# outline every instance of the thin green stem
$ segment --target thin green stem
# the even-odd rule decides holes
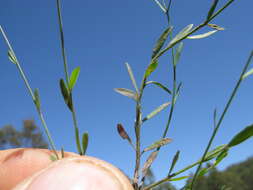
[[[162,138],[165,138],[171,121],[172,119],[173,112],[174,108],[175,97],[176,91],[176,69],[174,62],[174,50],[172,47],[172,54],[173,76],[173,83],[172,100],[172,105],[170,111],[169,118],[165,128],[165,130],[163,134]],[[171,6],[171,2],[173,1],[170,0],[168,7],[166,10],[165,14],[167,19],[168,24],[170,27],[170,18],[169,11]],[[172,38],[172,32],[170,32],[170,38]],[[142,180],[143,183],[145,180],[145,175]],[[161,147],[160,147],[156,149],[158,150],[156,151],[159,151]],[[160,184],[154,184],[156,185],[152,186],[153,187],[158,185]],[[142,186],[144,184],[141,184],[141,188]]]
[[[169,181],[171,179],[167,177],[154,183],[143,188],[143,190],[148,190],[153,188],[159,185]]]
[[[208,22],[209,22],[215,18],[217,16],[225,9],[232,3],[233,3],[234,0],[229,0],[224,6],[217,11],[215,11],[217,12],[213,14],[210,18]]]
[[[70,92],[70,97],[69,95],[70,100],[72,103],[72,108],[71,113],[72,111],[72,117],[74,125],[75,135],[77,148],[80,155],[83,155],[83,151],[81,147],[80,139],[79,135],[79,131],[77,123],[76,114],[74,107],[74,103],[73,102],[71,90],[69,86],[69,76],[68,71],[67,58],[65,48],[64,38],[63,25],[61,11],[61,7],[60,0],[57,0],[57,11],[58,15],[59,29],[60,33],[61,49],[63,58],[64,68],[65,76],[67,84],[67,88],[68,88]]]
[[[173,83],[172,98],[172,102],[170,110],[169,115],[168,121],[167,121],[165,129],[163,133],[162,138],[165,138],[167,134],[172,118],[174,109],[176,92],[176,68],[174,62],[174,48],[172,48],[172,54],[173,76]],[[166,12],[165,12],[168,24],[170,27],[170,17],[169,12],[171,5],[171,1],[170,1]],[[150,188],[152,188],[158,185],[167,181],[169,180],[166,178],[163,179],[163,180],[156,183],[150,185]],[[170,32],[170,38],[172,38],[172,32]],[[156,149],[158,151],[162,148],[160,147]],[[144,177],[143,182],[145,179]],[[146,189],[145,187],[144,189]]]
[[[72,102],[72,109],[73,107],[72,116],[74,124],[75,131],[76,143],[78,151],[80,155],[83,155],[84,153],[81,147],[80,140],[79,131],[76,117],[76,113],[74,108],[74,104]],[[72,94],[71,97],[72,99]]]
[[[43,125],[48,139],[52,149],[57,159],[59,159],[59,157],[56,151],[56,148],[52,139],[48,128],[43,115],[40,109],[39,111],[39,116],[41,121]]]
[[[133,182],[135,190],[138,190],[139,188],[139,184],[138,186],[139,180],[139,172],[140,166],[141,152],[140,145],[141,147],[140,140],[141,134],[142,116],[142,110],[141,101],[143,93],[145,86],[146,80],[145,75],[144,75],[139,92],[138,98],[136,104],[136,116],[135,127],[136,145],[136,160],[134,174],[134,178]]]
[[[177,68],[173,67],[173,72],[174,78],[173,83],[172,98],[172,102],[170,111],[169,116],[164,132],[162,137],[165,138],[167,134],[170,124],[171,123],[174,110],[175,103],[176,91],[176,82],[175,78],[176,74],[176,69]]]
[[[61,49],[63,58],[64,66],[65,78],[67,83],[68,89],[69,87],[69,79],[68,68],[66,54],[65,47],[64,38],[63,25],[61,11],[61,7],[60,0],[57,0],[57,7],[58,17],[59,27],[61,42]]]
[[[197,169],[194,175],[190,188],[192,190],[197,177],[200,169],[201,169],[202,163],[203,163],[205,158],[216,135],[226,114],[231,104],[231,103],[235,96],[238,90],[243,79],[243,76],[246,72],[250,64],[251,60],[253,56],[253,51],[252,51],[245,65],[237,82],[235,88],[234,88],[230,97],[219,120],[216,127],[215,128],[212,135],[210,139],[203,155],[200,163],[199,164]]]
[[[174,61],[175,61],[174,56],[174,49],[172,46],[172,52],[171,56],[172,54],[173,76],[173,83],[172,98],[172,102],[171,106],[168,120],[163,134],[162,138],[165,138],[167,134],[172,118],[174,110],[175,101],[177,85],[176,84],[176,67]],[[169,5],[166,13],[168,24],[169,26],[170,24],[170,16],[169,11],[171,6],[171,2],[170,0]],[[170,33],[170,37],[172,40],[172,30]],[[160,149],[159,147],[158,151]]]
[[[155,183],[148,186],[143,189],[144,190],[148,190],[154,187],[170,180],[171,178],[176,176],[182,173],[183,173],[188,170],[198,165],[201,161],[202,160],[199,160],[188,166],[187,166],[184,168],[176,172],[171,174],[172,175],[167,176]],[[219,154],[218,153],[223,151],[223,149],[218,152],[214,152],[213,154],[215,154],[213,155],[209,155],[211,156],[215,156],[214,155]],[[206,161],[208,161],[207,159]]]
[[[17,57],[16,56],[14,51],[4,31],[0,25],[0,30],[9,49],[15,57],[16,61],[15,65],[16,65],[19,72],[24,82],[26,87],[27,87],[28,91],[32,98],[37,111],[39,115],[39,116],[44,128],[49,141],[49,143],[57,159],[59,159],[58,155],[56,151],[56,147],[51,137],[51,135],[48,128],[43,116],[41,109],[38,109],[35,103],[35,97],[33,92],[31,88],[23,70],[22,67],[21,67]]]
[[[17,62],[16,65],[21,76],[24,81],[27,88],[33,100],[35,100],[35,97],[32,90],[26,77],[21,67],[20,66],[19,62],[11,45],[4,31],[0,25],[0,29],[6,43],[9,49],[13,54],[16,58]]]

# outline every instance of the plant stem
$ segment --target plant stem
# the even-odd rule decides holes
[[[76,116],[76,114],[73,102],[72,103],[72,109],[73,107],[72,116],[74,124],[75,131],[76,143],[78,151],[80,155],[83,155],[84,153],[81,147],[80,140],[79,132]],[[72,98],[72,93],[71,95],[71,100]]]
[[[15,65],[16,65],[19,72],[24,82],[26,87],[27,87],[28,91],[32,98],[35,106],[37,108],[35,102],[35,97],[33,92],[26,77],[22,68],[20,65],[20,64],[10,43],[4,31],[0,25],[0,30],[9,49],[12,52],[16,59],[16,61]],[[49,143],[57,159],[59,159],[58,154],[57,154],[55,145],[51,137],[51,135],[48,128],[43,116],[41,109],[37,109],[36,109],[39,115],[41,121],[44,128],[49,141]]]
[[[59,157],[56,151],[56,148],[52,139],[48,128],[43,115],[40,109],[39,112],[39,116],[41,121],[43,125],[48,139],[50,143],[52,149],[57,159],[59,159]]]
[[[172,98],[172,102],[170,110],[169,115],[168,121],[167,121],[165,129],[163,133],[162,138],[165,138],[167,134],[172,118],[174,109],[175,102],[176,88],[176,67],[174,63],[174,48],[172,48],[172,54],[173,76],[173,83]],[[172,1],[170,0],[169,3],[168,7],[165,12],[166,18],[167,18],[168,26],[170,26],[170,20],[169,9],[170,11],[171,3]],[[167,181],[169,179],[165,178],[164,181],[158,182],[150,185],[150,188],[152,188],[158,185]],[[159,147],[156,149],[159,153],[159,150],[162,148],[160,147]],[[170,33],[170,38],[172,38],[172,30]],[[143,182],[145,181],[145,177],[144,175]],[[145,187],[144,189],[146,189]]]
[[[215,13],[211,16],[209,21],[207,22],[209,22],[215,18],[217,16],[225,9],[232,3],[233,3],[234,0],[229,0],[226,4]]]
[[[57,0],[57,7],[58,17],[59,27],[61,42],[61,49],[63,58],[64,66],[65,78],[67,83],[68,89],[69,87],[69,79],[68,68],[66,54],[65,47],[64,38],[63,25],[61,11],[61,7],[60,0]]]
[[[143,189],[144,190],[148,190],[154,187],[170,180],[171,178],[176,176],[196,166],[202,161],[200,160],[197,161],[190,165],[176,172],[171,174],[172,175],[167,176],[164,178],[155,183],[148,186]],[[213,153],[214,155],[210,154],[210,156],[213,156],[224,150],[222,148],[219,152],[215,152]],[[205,162],[208,161],[207,159]]]
[[[171,179],[167,177],[154,183],[143,188],[143,190],[148,190],[153,188],[157,186],[170,180]]]
[[[69,95],[70,100],[72,103],[72,111],[71,109],[73,122],[74,123],[75,135],[77,148],[80,155],[83,155],[83,150],[82,150],[80,141],[78,125],[77,124],[76,113],[74,107],[74,106],[71,89],[70,90],[69,83],[70,78],[69,80],[68,68],[66,55],[64,39],[63,25],[61,13],[61,7],[60,0],[57,0],[57,9],[58,17],[59,27],[61,43],[61,49],[63,58],[64,68],[65,76],[67,84],[67,87],[70,93],[70,97]]]
[[[204,161],[205,157],[208,152],[211,145],[218,131],[226,113],[230,106],[232,101],[236,94],[236,93],[238,90],[243,79],[243,76],[246,72],[250,64],[251,60],[253,56],[253,51],[252,51],[245,65],[237,82],[235,88],[234,88],[230,97],[219,120],[216,127],[215,128],[211,137],[206,148],[198,167],[194,175],[190,188],[192,190],[198,174],[200,169],[201,169],[202,164]]]
[[[173,85],[172,96],[172,100],[169,116],[164,132],[162,138],[165,138],[167,134],[172,118],[174,110],[175,101],[176,91],[177,86],[176,83],[176,67],[174,61],[175,61],[174,56],[174,49],[172,46],[172,52],[171,57],[172,55],[173,75]],[[170,27],[170,16],[169,11],[171,6],[171,2],[173,1],[170,0],[168,7],[168,8],[165,14],[166,14],[168,24]],[[172,30],[170,33],[170,37],[172,40]],[[157,149],[160,150],[160,147]]]
[[[139,184],[138,186],[139,181],[139,177],[140,161],[141,156],[140,143],[141,132],[142,118],[142,112],[141,101],[143,93],[145,87],[146,79],[144,74],[144,76],[141,84],[141,88],[140,88],[138,97],[136,103],[136,116],[135,127],[136,145],[136,158],[134,174],[134,178],[133,182],[135,190],[138,190],[139,188]]]

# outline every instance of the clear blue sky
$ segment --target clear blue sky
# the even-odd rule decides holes
[[[139,83],[150,58],[150,53],[157,38],[166,26],[166,19],[160,10],[152,0],[135,0],[121,1],[117,0],[99,1],[64,1],[63,2],[63,17],[68,61],[70,69],[80,66],[81,71],[79,80],[74,90],[74,98],[78,120],[81,132],[88,131],[90,135],[88,154],[110,162],[125,171],[128,175],[132,176],[134,167],[134,153],[129,145],[118,136],[115,125],[121,122],[124,126],[134,140],[134,131],[133,127],[135,106],[133,101],[114,92],[112,88],[119,87],[132,88],[124,63],[128,62],[131,66]],[[173,120],[168,136],[173,139],[172,143],[162,150],[153,166],[156,176],[160,178],[166,175],[172,158],[177,150],[181,150],[181,157],[175,169],[180,169],[193,162],[201,156],[213,128],[212,123],[213,111],[215,107],[220,115],[232,89],[252,48],[253,40],[252,10],[253,2],[249,1],[235,1],[226,11],[212,22],[227,29],[208,38],[200,40],[186,40],[183,53],[178,68],[178,80],[183,82],[183,87],[177,103]],[[65,105],[60,93],[58,85],[59,78],[64,77],[57,23],[56,4],[53,0],[31,0],[21,1],[15,0],[9,0],[0,2],[0,23],[7,33],[19,59],[31,84],[32,88],[39,88],[41,97],[43,111],[50,130],[58,148],[64,147],[68,151],[76,151],[71,115]],[[30,118],[34,119],[38,125],[42,126],[30,97],[14,65],[10,63],[6,55],[7,48],[1,36],[0,41],[0,126],[11,124],[17,127],[22,127],[22,120]],[[214,146],[226,143],[239,131],[246,126],[253,123],[252,109],[253,105],[253,77],[249,77],[242,85],[224,121],[215,141]],[[195,0],[196,1],[180,0],[172,2],[172,24],[177,32],[188,24],[198,25],[205,17],[211,1]],[[143,147],[160,138],[168,116],[168,110],[144,124],[142,136]],[[143,103],[145,115],[164,102],[169,101],[171,97],[157,88],[148,87],[144,95]],[[251,139],[240,146],[232,149],[220,168],[224,168],[232,163],[242,161],[252,155],[253,140]],[[152,75],[150,79],[162,82],[171,88],[171,64],[169,55],[161,59],[159,67]],[[220,4],[227,1],[221,0]]]

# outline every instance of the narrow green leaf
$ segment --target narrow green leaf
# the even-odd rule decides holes
[[[172,31],[172,27],[168,27],[161,35],[157,41],[155,47],[153,48],[152,57],[153,58],[156,56],[163,46],[168,37],[169,33]]]
[[[176,51],[174,58],[173,56],[174,60],[173,62],[174,66],[176,66],[180,58],[183,47],[183,42],[179,43],[179,44],[176,50]]]
[[[151,145],[143,150],[143,152],[148,152],[146,151],[152,150],[156,148],[158,148],[165,145],[169,144],[172,140],[173,139],[168,138],[164,138],[160,140],[155,142]]]
[[[221,27],[216,24],[213,24],[209,23],[208,26],[216,30],[222,31],[226,29],[222,27]]]
[[[66,103],[68,103],[69,96],[69,92],[63,79],[60,79],[60,87],[62,95]]]
[[[137,98],[137,94],[131,90],[123,88],[115,88],[114,90],[120,94],[126,96],[135,100],[136,102]]]
[[[10,49],[8,52],[8,57],[11,62],[15,64],[17,64],[17,60],[14,54]]]
[[[71,74],[70,78],[69,87],[71,91],[74,87],[78,78],[80,71],[80,67],[78,67],[74,69]]]
[[[178,41],[179,40],[180,40],[186,36],[191,30],[193,26],[193,24],[190,24],[188,25],[183,29],[172,39],[167,47],[168,47],[172,44]]]
[[[230,142],[229,141],[228,147],[232,147],[237,145],[240,144],[245,141],[249,138],[253,136],[253,124],[240,131],[237,135],[234,136]]]
[[[213,30],[202,34],[189,36],[188,35],[187,39],[200,39],[205,38],[217,32],[219,30]]]
[[[199,173],[198,176],[199,177],[203,176],[207,173],[213,168],[217,166],[228,154],[228,149],[226,148],[221,152],[219,153],[215,161],[215,163],[207,168],[202,168]]]
[[[158,64],[158,60],[152,60],[147,69],[146,70],[145,74],[145,78],[148,78],[153,71],[157,68]]]
[[[213,14],[217,5],[219,0],[213,0],[213,2],[208,12],[206,20],[209,20],[210,18]]]
[[[154,0],[156,4],[160,7],[163,12],[166,13],[166,9],[158,0]]]
[[[88,142],[89,138],[88,133],[84,133],[82,139],[82,143],[83,155],[85,155],[88,145]]]
[[[203,176],[213,167],[211,166],[207,168],[203,168],[199,171],[198,176],[198,177],[202,177]]]
[[[152,164],[155,159],[156,159],[158,152],[159,151],[155,151],[151,153],[144,164],[144,165],[142,169],[142,173],[143,179],[146,175],[148,170]]]
[[[242,79],[244,79],[253,74],[253,68],[251,69],[242,76]]]
[[[228,154],[228,149],[226,149],[222,151],[217,157],[215,162],[215,166],[217,166]]]
[[[172,92],[166,87],[160,83],[155,81],[148,81],[148,83],[147,81],[145,85],[153,84],[159,87],[167,92],[167,93],[172,94]]]
[[[181,88],[182,86],[182,82],[180,82],[178,86],[176,91],[176,95],[173,103],[175,106],[175,104],[180,93]]]
[[[68,103],[67,105],[71,112],[73,112],[73,108],[72,97],[72,93],[70,93]]]
[[[144,118],[143,119],[142,121],[145,122],[145,121],[150,119],[159,113],[164,109],[169,106],[170,103],[171,105],[171,102],[167,102],[161,105],[149,114]]]
[[[189,176],[181,176],[183,177],[173,178],[168,181],[177,181],[185,179],[191,177]]]
[[[39,94],[37,87],[34,91],[34,98],[35,96],[34,102],[38,111],[39,111],[41,106]]]
[[[180,82],[177,88],[177,91],[175,92],[179,93],[181,89],[182,85],[182,82]]]
[[[63,79],[60,79],[60,87],[62,95],[66,104],[69,108],[72,112],[73,107],[72,109],[72,106],[71,95],[68,90],[66,85]]]
[[[204,162],[205,160],[205,162],[210,160],[214,158],[222,151],[228,146],[226,145],[222,145],[218,146],[212,150],[207,153]]]
[[[174,168],[176,163],[177,163],[179,157],[180,151],[177,151],[173,158],[173,160],[169,171],[168,175],[169,177]]]
[[[129,64],[127,63],[125,63],[129,74],[130,78],[135,89],[137,93],[139,92],[136,81],[131,68]]]

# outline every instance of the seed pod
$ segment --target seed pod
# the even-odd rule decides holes
[[[124,139],[128,139],[126,140],[130,139],[127,133],[122,125],[123,124],[117,124],[117,128],[119,135]]]

